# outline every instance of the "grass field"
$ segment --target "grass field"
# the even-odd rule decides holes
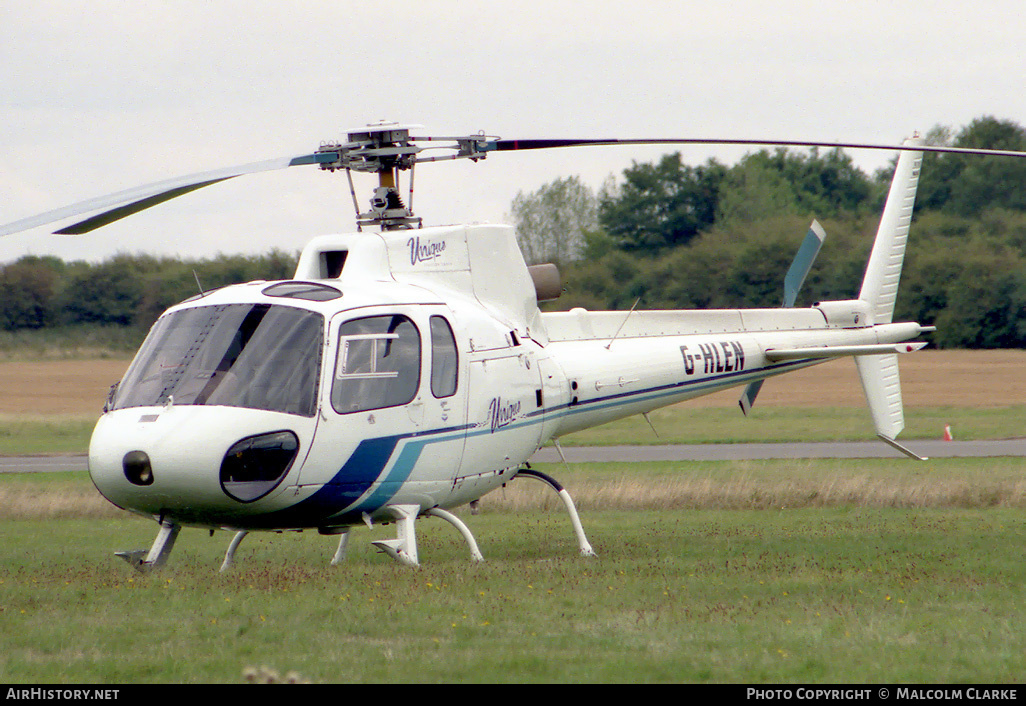
[[[355,530],[347,562],[330,568],[335,541],[312,533],[260,534],[245,539],[230,573],[217,573],[231,535],[184,530],[167,568],[141,575],[113,557],[112,551],[148,547],[156,531],[152,521],[127,515],[99,498],[85,474],[0,474],[0,681],[7,683],[238,683],[259,669],[314,682],[438,682],[1018,683],[1026,671],[1025,461],[998,459],[934,459],[925,464],[892,459],[605,464],[546,467],[573,493],[597,558],[579,558],[569,521],[554,495],[538,483],[515,483],[484,498],[480,516],[464,515],[487,560],[472,565],[464,542],[448,524],[430,519],[417,523],[421,568],[403,568],[371,547],[368,541],[393,536],[392,527]],[[625,420],[577,443],[688,440],[850,438],[836,428],[870,427],[853,370],[834,363],[766,383],[753,419],[741,420],[733,392],[652,415],[658,439],[643,420]],[[980,354],[959,352],[903,357],[908,438],[936,438],[949,423],[958,439],[1023,436],[1026,351]],[[0,454],[29,443],[40,452],[83,449],[107,387],[124,370],[124,360],[0,363]]]
[[[1026,667],[1026,568],[1021,559],[1026,488],[1021,461],[1010,459],[941,459],[928,465],[885,461],[784,461],[582,465],[571,470],[549,467],[574,494],[598,558],[579,558],[568,519],[552,495],[537,483],[516,483],[483,499],[481,515],[465,515],[487,560],[474,565],[455,530],[439,520],[419,522],[420,569],[405,568],[373,550],[368,541],[391,536],[391,528],[357,529],[345,564],[329,567],[335,540],[312,533],[263,534],[246,538],[230,573],[217,573],[230,534],[185,530],[167,568],[140,575],[112,557],[112,550],[148,547],[156,526],[99,502],[84,474],[0,475],[0,680],[7,682],[122,683],[153,682],[242,682],[247,670],[264,668],[318,682],[461,682],[1016,683]]]

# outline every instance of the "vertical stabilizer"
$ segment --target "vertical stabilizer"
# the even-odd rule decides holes
[[[904,427],[904,420],[902,396],[899,375],[897,354],[888,355],[869,355],[855,356],[855,361],[876,431],[879,438],[907,456],[919,460],[926,460],[900,444],[895,439]]]
[[[859,298],[869,303],[873,324],[891,323],[915,200],[923,152],[902,151],[899,157],[892,183],[867,268]],[[905,140],[904,145],[916,145],[924,143],[920,137]]]
[[[903,406],[898,367],[897,354],[873,356],[856,356],[855,361],[877,433],[893,439],[904,429]]]
[[[894,176],[867,268],[859,298],[868,303],[872,324],[886,324],[892,322],[898,287],[914,205],[923,152],[903,151],[899,156]],[[880,438],[900,451],[914,458],[920,458],[896,442],[895,438],[905,427],[897,355],[863,356],[854,357],[876,431]],[[923,144],[921,138],[916,137],[905,141],[905,145]]]

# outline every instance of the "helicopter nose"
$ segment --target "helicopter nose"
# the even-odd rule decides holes
[[[148,515],[168,515],[183,523],[226,525],[256,510],[249,509],[281,487],[290,471],[297,470],[302,433],[280,428],[266,432],[267,426],[287,421],[274,416],[269,418],[267,412],[248,414],[248,410],[183,408],[162,409],[150,414],[148,409],[119,410],[104,415],[97,424],[90,444],[89,471],[94,484],[101,494],[120,507]]]

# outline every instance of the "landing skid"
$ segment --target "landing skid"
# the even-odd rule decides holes
[[[163,566],[166,562],[181,529],[180,525],[166,521],[161,521],[158,534],[149,550],[141,550],[121,552],[116,552],[116,555],[123,559],[138,571],[144,571]]]
[[[419,566],[414,522],[420,509],[420,505],[395,505],[387,508],[396,519],[397,535],[396,539],[375,541],[371,543],[399,562],[409,566]]]
[[[226,572],[232,565],[234,561],[234,555],[242,540],[247,536],[248,532],[240,529],[234,536],[230,544],[220,570],[221,573]]]
[[[420,511],[420,507],[416,505],[397,505],[387,507],[397,519],[397,535],[396,539],[375,541],[371,543],[401,563],[411,566],[419,566],[414,523]],[[430,508],[423,515],[438,517],[452,524],[461,534],[469,546],[472,561],[477,562],[483,561],[483,557],[471,532],[465,523],[453,514],[440,508]]]
[[[447,511],[440,508],[433,508],[424,513],[430,516],[435,516],[447,521],[459,530],[469,546],[472,561],[476,562],[480,562],[484,560],[483,556],[479,550],[476,542],[467,525],[455,515]]]
[[[541,481],[555,490],[563,502],[569,514],[578,542],[581,556],[597,556],[586,537],[575,506],[569,494],[558,481],[546,474],[527,467],[518,470],[513,479],[524,477]]]
[[[398,505],[388,507],[397,521],[397,535],[395,539],[374,541],[374,545],[401,563],[411,566],[418,566],[417,550],[414,524],[420,510],[418,505]],[[518,470],[513,478],[525,477],[541,481],[557,492],[568,512],[578,541],[580,554],[589,557],[597,556],[587,539],[573,500],[560,483],[547,474],[526,467]],[[458,517],[440,508],[431,508],[422,514],[442,518],[458,529],[466,540],[470,549],[472,560],[476,562],[484,560],[469,528]]]
[[[340,534],[340,540],[335,553],[330,563],[333,566],[337,565],[343,561],[347,553],[350,527],[342,527],[329,531],[322,531],[321,534]],[[220,569],[221,574],[227,571],[234,565],[234,555],[242,541],[248,534],[248,531],[240,530],[234,536],[228,548],[224,559]]]
[[[386,507],[394,518],[397,529],[397,538],[371,542],[379,549],[401,563],[410,566],[419,566],[415,527],[415,520],[421,515],[441,518],[453,526],[461,533],[469,548],[472,562],[483,562],[483,557],[469,528],[463,521],[449,511],[435,507],[422,512],[419,505],[395,505]],[[181,528],[178,524],[162,519],[158,534],[149,550],[140,550],[115,553],[137,570],[144,571],[163,566],[167,561]],[[519,469],[513,478],[525,477],[541,481],[555,490],[563,502],[570,516],[582,556],[596,556],[586,537],[575,506],[570,496],[557,480],[541,472],[528,467]],[[340,535],[339,543],[331,562],[332,566],[340,564],[348,553],[349,527],[341,527],[329,533]],[[243,539],[248,535],[248,531],[241,530],[236,532],[226,552],[220,571],[225,572],[233,566],[235,554]]]

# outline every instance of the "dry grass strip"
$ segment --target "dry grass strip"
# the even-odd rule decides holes
[[[852,506],[904,508],[951,507],[970,508],[1005,507],[1026,508],[1026,480],[1003,479],[978,483],[955,479],[890,479],[855,473],[847,476],[770,479],[757,478],[743,474],[727,479],[682,476],[677,478],[655,480],[624,476],[620,478],[577,482],[568,488],[579,510],[677,510],[704,509],[739,510]],[[481,499],[482,507],[489,510],[511,512],[561,509],[561,502],[555,494],[536,484],[518,481]]]
[[[847,470],[827,469],[811,461],[800,461],[785,470],[766,468],[751,462],[738,462],[732,469],[722,469],[713,474],[703,472],[655,473],[640,472],[604,473],[573,472],[559,475],[580,511],[623,510],[743,510],[856,506],[883,508],[983,508],[1000,507],[1026,509],[1026,475],[1013,468],[1006,468],[1007,461],[999,461],[977,472],[900,470],[868,472],[857,467]],[[54,482],[50,483],[17,482],[0,484],[0,520],[43,519],[102,519],[123,517],[127,514],[103,499],[90,484]],[[532,480],[517,480],[481,499],[481,509],[491,512],[562,512],[562,504],[555,492]]]
[[[127,514],[103,498],[95,489],[57,484],[42,484],[18,483],[0,485],[0,520],[104,519],[123,517]]]

